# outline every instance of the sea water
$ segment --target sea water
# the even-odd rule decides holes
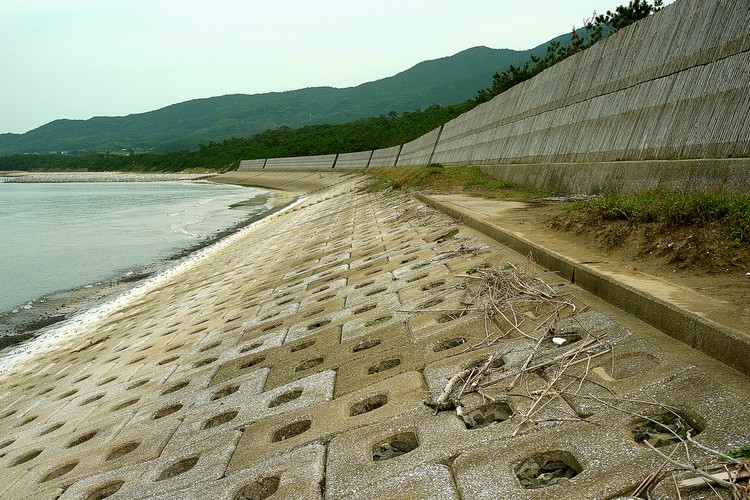
[[[189,182],[141,182],[16,184],[0,182],[0,312],[26,307],[33,307],[34,300],[49,293],[83,287],[99,281],[126,276],[135,270],[166,259],[183,250],[194,247],[218,232],[234,226],[265,210],[265,190],[218,184]]]

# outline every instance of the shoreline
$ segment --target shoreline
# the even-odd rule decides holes
[[[235,209],[259,198],[265,198],[264,209],[225,229],[220,230],[181,250],[177,251],[158,261],[133,268],[122,274],[92,283],[88,283],[78,287],[48,293],[6,311],[0,312],[0,368],[4,363],[4,358],[23,348],[25,343],[34,341],[49,332],[91,311],[95,310],[144,285],[151,279],[155,279],[190,260],[196,255],[294,203],[299,198],[291,193],[268,189],[268,192],[232,205],[229,209]]]

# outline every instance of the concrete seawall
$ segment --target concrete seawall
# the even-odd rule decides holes
[[[0,496],[5,499],[264,498],[274,493],[281,498],[561,498],[594,499],[628,495],[664,461],[633,437],[646,420],[636,416],[681,415],[700,444],[722,451],[738,447],[750,441],[750,384],[747,377],[667,336],[459,222],[404,195],[363,193],[360,178],[347,173],[271,172],[231,172],[224,180],[306,192],[305,197],[205,255],[200,261],[46,344],[29,344],[23,360],[0,375]],[[484,308],[483,276],[542,287]],[[552,459],[563,466],[567,475],[552,482],[527,470]],[[673,476],[667,475],[650,489],[652,498],[675,498]],[[444,393],[462,408],[425,406]],[[690,464],[713,458],[705,449],[692,447]],[[664,448],[677,460],[686,460],[682,446]],[[477,383],[448,383],[462,374]]]
[[[488,173],[523,185],[570,193],[627,192],[653,186],[698,191],[717,186],[733,191],[750,191],[750,178],[747,163],[721,161],[725,159],[750,157],[750,9],[747,2],[736,0],[678,0],[661,11],[622,30],[590,48],[563,61],[425,135],[399,147],[398,152],[383,155],[383,150],[371,152],[370,161],[349,161],[346,168],[408,167],[432,163],[483,165]],[[314,158],[298,157],[265,168],[329,168]],[[699,163],[667,165],[659,160],[702,159]],[[690,178],[683,176],[686,164],[690,170]]]

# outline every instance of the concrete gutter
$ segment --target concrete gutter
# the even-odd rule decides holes
[[[744,333],[719,324],[683,307],[655,296],[645,290],[621,282],[595,269],[589,265],[580,263],[484,220],[476,213],[454,204],[445,203],[427,195],[419,194],[415,197],[427,205],[461,221],[468,226],[522,254],[532,254],[535,261],[544,267],[558,274],[563,278],[656,328],[666,334],[708,355],[745,374],[750,376],[750,337]]]

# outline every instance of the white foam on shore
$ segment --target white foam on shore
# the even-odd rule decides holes
[[[269,215],[212,244],[189,255],[171,267],[146,280],[135,287],[96,307],[78,314],[67,320],[44,329],[35,337],[0,355],[0,377],[7,375],[14,367],[37,354],[51,351],[59,341],[73,339],[77,335],[87,332],[89,327],[117,312],[173,277],[191,269],[262,225],[305,201],[307,197],[301,197],[282,210]],[[273,201],[271,197],[268,204],[270,210]]]

